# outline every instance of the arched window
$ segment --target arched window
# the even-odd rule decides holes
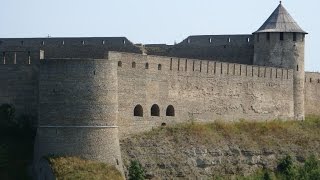
[[[153,104],[155,105],[152,105],[151,110],[151,116],[160,116],[160,110],[158,105],[157,104]]]
[[[173,106],[171,105],[169,105],[166,110],[166,116],[175,116],[175,111]]]
[[[132,68],[135,68],[136,67],[136,63],[134,62],[132,62]]]
[[[149,69],[149,64],[147,62],[145,65],[145,69]]]
[[[139,104],[135,106],[134,111],[134,116],[144,117],[143,116],[143,109],[141,105]]]
[[[122,62],[120,61],[118,61],[118,67],[122,67]]]

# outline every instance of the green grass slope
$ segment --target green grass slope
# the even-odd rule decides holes
[[[52,158],[49,158],[49,163],[50,163],[55,175],[57,179],[66,180],[123,180],[123,178],[121,174],[114,166],[110,166],[106,164],[87,160],[85,160],[75,157],[56,157]]]

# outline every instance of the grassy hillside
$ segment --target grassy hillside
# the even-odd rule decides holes
[[[320,152],[320,119],[317,117],[309,117],[304,121],[283,121],[277,120],[262,122],[251,122],[243,121],[232,123],[226,123],[222,121],[206,124],[193,123],[176,125],[171,127],[160,128],[155,130],[122,140],[121,144],[123,160],[127,167],[131,159],[139,160],[146,170],[150,177],[163,177],[172,178],[199,177],[203,178],[224,177],[230,177],[240,175],[247,176],[254,173],[258,170],[265,169],[274,170],[281,159],[287,155],[292,155],[293,159],[296,163],[301,164],[312,154],[319,158]]]
[[[106,164],[82,159],[74,157],[58,157],[54,158],[49,158],[49,161],[56,177],[57,179],[76,180],[108,180],[106,179],[115,180],[123,180],[121,174],[114,166],[110,166]]]

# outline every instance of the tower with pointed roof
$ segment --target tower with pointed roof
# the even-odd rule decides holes
[[[304,56],[305,36],[307,33],[303,30],[300,27],[284,7],[280,1],[279,5],[261,27],[257,31],[253,33],[255,38],[254,47],[254,60],[253,64],[263,66],[269,66],[273,67],[282,68],[293,69],[293,86],[294,108],[294,113],[295,119],[300,120],[304,120],[304,79],[305,75],[304,68]]]

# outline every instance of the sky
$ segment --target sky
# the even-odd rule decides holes
[[[278,5],[279,0],[162,0],[1,0],[0,23],[0,38],[29,37],[45,37],[49,35],[53,37],[126,37],[134,43],[139,43],[148,44],[152,43],[171,44],[181,41],[190,35],[246,34],[250,34],[258,29]],[[316,18],[320,18],[320,0],[310,0],[306,1],[298,0],[282,0],[284,6],[303,29],[309,33],[306,38],[305,59],[306,71],[320,71],[320,64],[317,50],[320,48],[320,21]]]

